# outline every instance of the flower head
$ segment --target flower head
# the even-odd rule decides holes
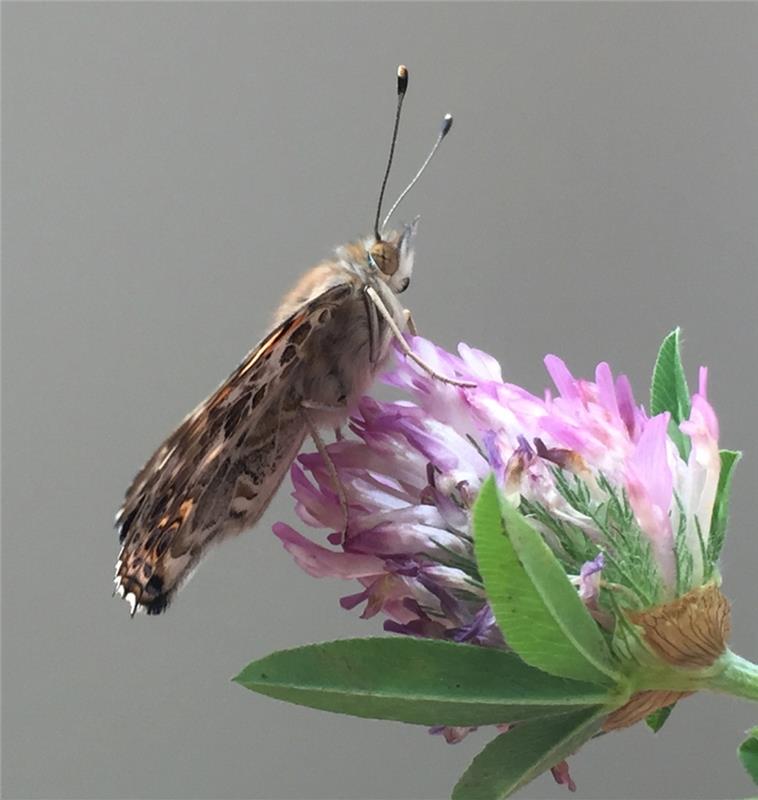
[[[532,746],[536,730],[546,746],[536,766],[550,769],[556,782],[575,789],[565,758],[597,733],[626,727],[644,719],[656,731],[679,700],[703,688],[758,698],[758,669],[726,648],[731,607],[719,588],[717,561],[725,535],[731,473],[740,453],[718,450],[718,422],[707,398],[707,373],[701,368],[698,390],[690,397],[680,359],[677,329],[664,340],[654,369],[650,415],[635,401],[629,381],[601,362],[592,380],[575,378],[561,359],[548,355],[544,361],[555,388],[538,395],[503,380],[496,360],[463,344],[455,356],[418,337],[409,341],[420,362],[471,387],[438,380],[403,357],[383,380],[410,398],[386,403],[364,396],[350,421],[351,436],[298,459],[291,469],[297,513],[307,527],[333,530],[322,544],[281,522],[273,530],[299,565],[312,576],[342,577],[358,583],[340,602],[344,609],[359,609],[363,618],[383,616],[385,630],[405,635],[318,644],[274,654],[247,666],[237,680],[255,691],[323,709],[348,713],[429,725],[449,743],[459,742],[480,724],[496,724],[503,731],[470,766],[456,788],[455,796],[491,779],[494,761],[507,756],[510,792],[535,775],[531,759],[517,783],[511,747]],[[480,682],[485,702],[477,704],[471,682]]]
[[[470,520],[472,505],[484,478],[493,471],[506,495],[517,503],[551,545],[591,612],[607,628],[614,624],[607,603],[602,603],[601,586],[617,587],[616,605],[636,611],[669,601],[714,577],[715,554],[708,544],[720,468],[717,418],[706,397],[706,369],[701,369],[699,390],[692,396],[690,417],[679,426],[692,445],[683,456],[669,433],[673,424],[668,413],[650,416],[635,400],[626,376],[615,377],[607,363],[598,364],[593,381],[575,378],[558,356],[548,355],[544,363],[556,389],[540,396],[502,380],[499,364],[488,355],[462,344],[455,356],[418,337],[411,341],[415,353],[440,372],[478,384],[473,390],[442,383],[402,358],[384,380],[412,398],[389,403],[364,397],[349,424],[354,436],[334,442],[327,448],[348,499],[349,513],[346,535],[342,537],[343,514],[329,469],[318,454],[303,455],[291,470],[297,511],[306,526],[333,529],[326,547],[279,522],[273,529],[300,566],[313,576],[333,576],[357,580],[362,588],[342,598],[343,609],[361,608],[363,618],[383,614],[387,631],[498,646],[503,640],[486,603],[473,554]]]

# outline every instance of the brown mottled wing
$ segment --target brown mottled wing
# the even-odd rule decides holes
[[[154,615],[164,610],[183,581],[187,579],[209,545],[252,526],[264,512],[302,444],[307,430],[301,411],[301,398],[293,388],[292,371],[304,368],[302,352],[313,332],[330,323],[332,313],[353,291],[351,284],[339,283],[304,304],[281,323],[244,359],[230,377],[205,401],[195,409],[163,443],[131,483],[115,521],[122,546],[116,565],[116,591],[129,600],[133,611],[139,607]]]

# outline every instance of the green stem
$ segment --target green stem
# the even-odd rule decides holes
[[[727,650],[721,660],[724,666],[723,670],[706,681],[704,687],[712,691],[722,692],[735,696],[758,701],[758,665],[751,662]]]

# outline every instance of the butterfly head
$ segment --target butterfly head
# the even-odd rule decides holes
[[[379,194],[376,213],[373,239],[366,241],[366,254],[369,268],[375,271],[394,293],[399,294],[406,290],[410,283],[414,257],[414,241],[418,220],[418,216],[410,225],[405,225],[402,231],[384,232],[387,224],[400,203],[417,181],[433,157],[442,141],[451,129],[453,120],[452,115],[446,113],[435,143],[421,167],[411,181],[401,193],[380,224],[383,198],[392,164],[402,106],[408,84],[408,69],[402,64],[397,71],[397,101],[394,125],[388,159]]]
[[[408,287],[410,283],[414,260],[414,244],[418,221],[417,217],[411,224],[405,225],[403,231],[393,231],[377,241],[372,241],[367,248],[368,259],[369,263],[377,272],[380,278],[397,294],[404,292]]]

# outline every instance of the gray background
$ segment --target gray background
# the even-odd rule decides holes
[[[508,377],[539,392],[546,383],[541,356],[557,350],[577,373],[588,374],[602,358],[628,373],[643,400],[657,344],[675,323],[684,326],[687,365],[694,380],[698,363],[711,364],[711,395],[721,416],[723,444],[747,451],[736,477],[730,541],[723,562],[726,593],[735,600],[733,647],[756,659],[756,527],[753,509],[758,481],[756,318],[758,230],[758,6],[748,5],[353,5],[3,4],[4,240],[3,776],[5,797],[442,798],[490,734],[480,732],[454,748],[416,728],[320,714],[249,694],[227,681],[248,659],[306,641],[375,633],[380,626],[338,609],[337,598],[352,587],[302,575],[269,532],[272,521],[294,518],[284,490],[257,531],[214,552],[165,617],[129,619],[125,604],[109,598],[116,547],[111,517],[132,474],[174,424],[224,377],[264,330],[275,302],[297,275],[340,242],[368,232],[392,123],[395,65],[408,63],[411,82],[390,196],[413,174],[448,109],[457,115],[453,133],[427,177],[404,205],[405,218],[423,212],[414,283],[406,296],[422,332],[450,348],[463,339],[500,356]],[[581,796],[592,798],[744,797],[752,791],[733,754],[744,730],[757,721],[756,709],[727,698],[701,695],[683,704],[657,738],[641,727],[596,741],[571,761]],[[565,797],[565,790],[542,776],[522,796]]]

